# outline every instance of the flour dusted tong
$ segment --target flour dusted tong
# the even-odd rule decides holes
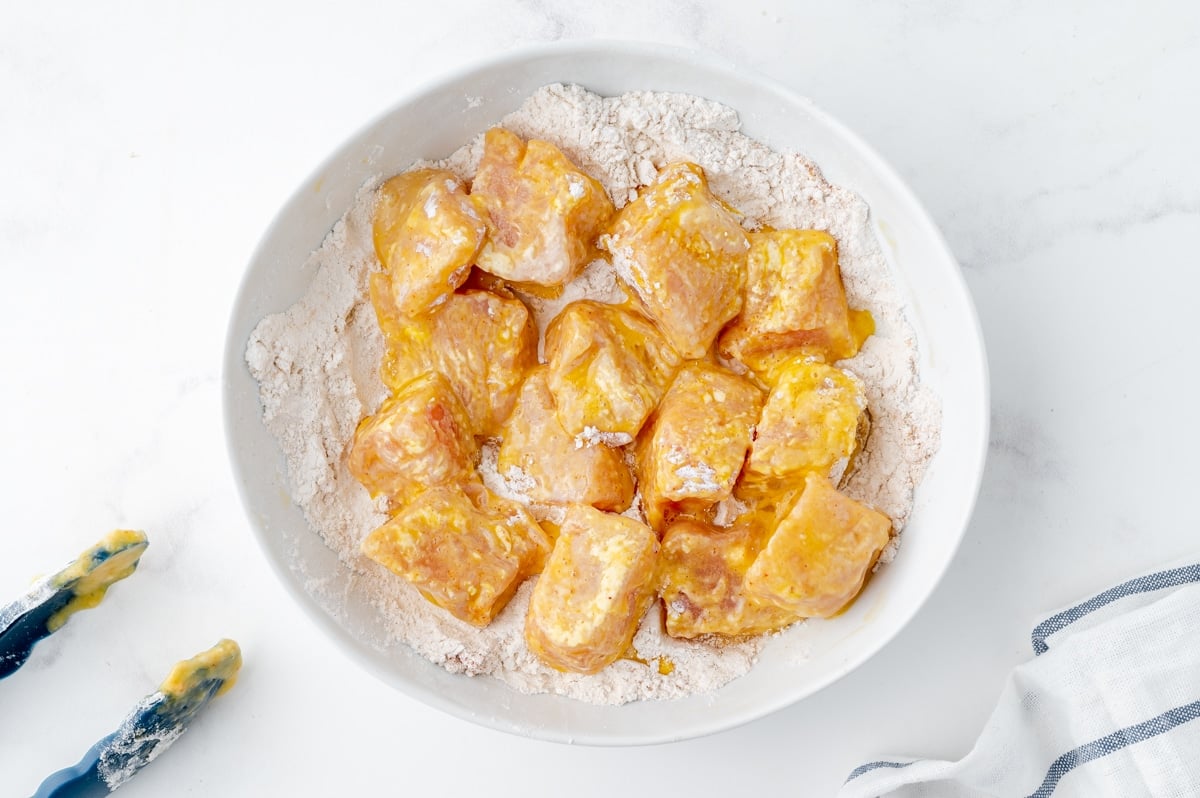
[[[132,574],[148,544],[145,535],[139,531],[117,530],[110,533],[61,570],[39,580],[22,596],[0,609],[0,679],[10,675],[28,660],[34,646],[64,625],[77,611],[97,606],[111,585]]]
[[[232,688],[242,661],[239,646],[233,640],[221,640],[214,646],[190,659],[178,662],[156,692],[144,698],[126,717],[117,730],[100,741],[89,750],[77,765],[55,772],[43,782],[33,798],[90,798],[114,791],[171,746],[212,699]]]
[[[168,748],[212,698],[230,689],[241,664],[240,648],[232,640],[222,640],[213,648],[177,664],[158,690],[138,703],[117,730],[94,745],[77,765],[54,773],[44,781],[33,798],[86,798],[108,794],[126,780]],[[143,532],[116,529],[61,570],[37,581],[24,595],[0,609],[0,679],[12,674],[28,660],[34,646],[64,625],[77,612],[97,606],[113,584],[133,574],[149,542]]]

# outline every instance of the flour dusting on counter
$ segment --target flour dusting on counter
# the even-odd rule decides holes
[[[540,663],[526,647],[522,632],[533,580],[527,581],[489,627],[477,630],[424,600],[412,586],[358,552],[362,539],[387,519],[380,504],[372,501],[346,469],[346,454],[358,420],[375,410],[388,394],[377,373],[384,346],[368,296],[368,274],[378,267],[370,236],[375,184],[371,182],[310,258],[318,268],[309,292],[289,310],[263,319],[249,339],[245,358],[260,387],[264,420],[286,455],[291,495],[320,536],[352,572],[350,590],[369,598],[382,620],[368,642],[382,648],[404,644],[452,672],[493,675],[521,692],[553,692],[588,702],[611,704],[711,691],[751,669],[768,636],[737,642],[691,642],[672,639],[662,631],[658,605],[652,606],[633,643],[640,661],[623,659],[593,676],[557,672]],[[871,310],[877,330],[855,357],[838,364],[862,378],[872,416],[872,432],[844,492],[889,514],[900,531],[911,512],[913,492],[938,445],[941,405],[918,380],[916,341],[875,236],[866,204],[851,192],[828,184],[813,164],[797,154],[780,154],[740,133],[736,112],[716,103],[687,95],[641,92],[605,99],[574,86],[548,85],[499,123],[523,137],[548,140],[604,186],[619,209],[669,161],[690,160],[706,169],[713,192],[742,213],[744,227],[811,228],[829,231],[838,241],[841,270],[850,306]],[[556,301],[524,296],[540,332],[565,303],[584,297],[618,303],[626,296],[609,263],[597,261]],[[521,500],[521,474],[496,474],[494,444],[484,448],[483,474],[489,485]],[[469,181],[483,152],[481,136],[438,164]],[[895,557],[894,544],[882,559]],[[313,582],[315,594],[327,588]]]

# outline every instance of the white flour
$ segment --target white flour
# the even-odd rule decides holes
[[[638,656],[649,664],[624,659],[594,676],[558,673],[540,664],[524,645],[522,629],[532,581],[526,583],[490,626],[479,631],[426,602],[405,582],[358,553],[359,542],[386,518],[345,469],[345,452],[359,418],[374,410],[387,394],[377,375],[383,345],[367,295],[367,275],[377,267],[371,241],[372,183],[311,257],[320,268],[306,296],[286,312],[265,318],[250,337],[245,358],[260,385],[265,421],[286,454],[292,496],[313,526],[353,574],[350,589],[367,597],[380,612],[380,627],[367,634],[377,647],[405,644],[452,672],[493,675],[521,692],[552,692],[595,703],[618,703],[645,698],[671,698],[715,689],[751,668],[766,638],[727,644],[676,641],[662,633],[658,606],[652,607],[634,642]],[[736,113],[713,102],[685,95],[638,93],[604,99],[576,87],[553,85],[540,90],[501,123],[521,136],[549,140],[604,185],[619,208],[668,161],[691,160],[706,169],[713,191],[744,214],[744,224],[828,230],[839,242],[841,268],[851,306],[871,310],[878,329],[856,357],[842,364],[863,378],[873,419],[872,434],[845,491],[887,513],[901,529],[911,510],[913,490],[938,444],[941,406],[917,380],[916,342],[870,224],[867,205],[851,192],[829,185],[810,162],[795,154],[779,154],[739,133]],[[596,263],[558,301],[527,299],[540,331],[567,301],[587,296],[611,303],[625,298],[608,265]],[[481,153],[481,136],[440,164],[469,181]],[[520,499],[523,486],[517,473],[505,484],[496,473],[494,444],[484,449],[483,475],[489,485]],[[655,661],[663,658],[675,667],[663,676]],[[321,583],[311,584],[314,594],[328,589]],[[637,500],[628,515],[641,515]]]

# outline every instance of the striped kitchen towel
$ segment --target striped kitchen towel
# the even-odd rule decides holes
[[[1192,561],[1126,581],[1040,620],[1031,633],[1034,659],[1014,669],[998,704],[972,751],[959,761],[884,759],[865,763],[852,771],[837,798],[909,798],[1118,796],[1122,798],[1200,797],[1200,562]]]

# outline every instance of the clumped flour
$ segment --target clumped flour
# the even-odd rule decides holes
[[[311,524],[352,573],[349,590],[368,599],[379,612],[380,626],[367,634],[380,649],[405,644],[452,672],[493,675],[521,692],[551,692],[594,703],[619,703],[711,691],[750,670],[767,639],[730,643],[676,641],[662,632],[657,605],[651,608],[633,643],[641,662],[623,659],[594,676],[559,673],[541,664],[524,645],[522,629],[533,581],[529,580],[490,626],[479,631],[425,601],[410,585],[359,553],[360,541],[387,518],[347,471],[345,455],[359,419],[374,411],[387,394],[377,372],[384,345],[368,297],[368,274],[378,267],[370,238],[374,191],[383,175],[363,187],[355,202],[311,257],[318,269],[307,295],[285,312],[264,318],[250,338],[245,358],[260,387],[264,419],[286,455],[291,493]],[[857,356],[841,364],[863,379],[873,420],[871,436],[844,491],[888,514],[901,530],[911,510],[913,491],[939,442],[940,403],[918,380],[916,342],[872,229],[866,204],[852,192],[828,184],[813,164],[795,153],[778,153],[740,133],[736,112],[713,102],[687,95],[639,92],[606,99],[574,86],[550,85],[538,91],[500,123],[523,137],[548,140],[603,184],[619,209],[668,162],[687,159],[704,167],[714,192],[743,213],[745,227],[815,228],[828,231],[838,240],[841,269],[851,306],[871,310],[878,328]],[[567,302],[586,297],[614,303],[626,297],[610,265],[597,261],[556,301],[525,297],[540,331]],[[490,488],[522,500],[522,474],[496,474],[494,442],[484,447],[480,473]],[[438,164],[468,181],[475,171],[483,148],[481,136]],[[727,523],[741,509],[725,502],[716,521]],[[670,674],[660,674],[656,659],[673,664]],[[583,436],[578,445],[605,445]],[[315,581],[309,589],[318,593],[329,589]],[[640,518],[639,501],[626,514]],[[891,561],[894,543],[880,560]]]

